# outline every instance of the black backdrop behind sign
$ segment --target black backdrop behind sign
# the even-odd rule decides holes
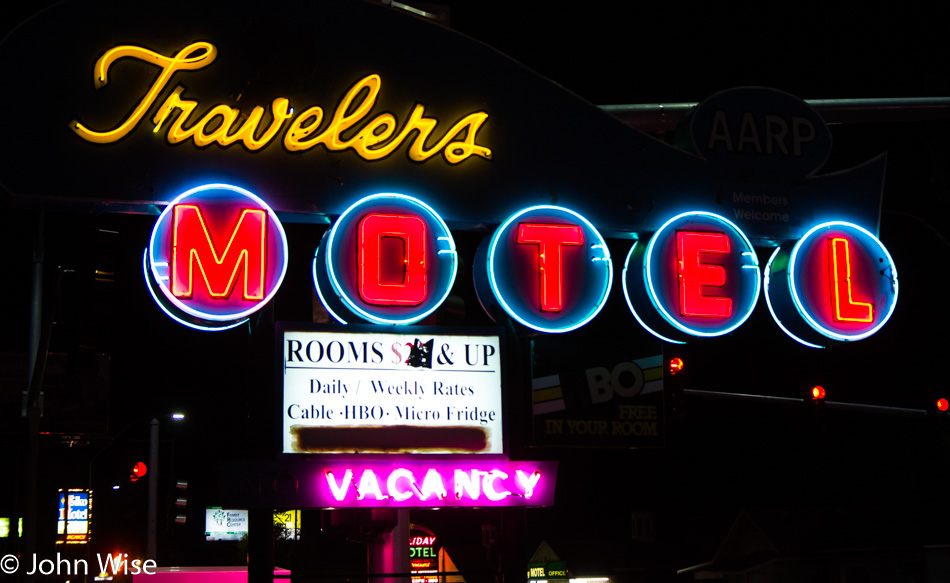
[[[14,146],[0,163],[0,182],[25,206],[37,206],[49,197],[105,203],[163,204],[190,187],[209,182],[230,182],[258,194],[286,220],[321,221],[338,214],[363,195],[396,191],[425,200],[456,229],[496,224],[519,209],[534,204],[558,204],[580,212],[602,231],[623,235],[653,231],[672,215],[692,208],[730,214],[732,191],[790,197],[792,218],[787,222],[737,221],[751,238],[792,239],[831,210],[876,229],[884,160],[841,174],[773,183],[740,181],[722,174],[701,159],[649,138],[485,45],[405,13],[366,3],[332,1],[292,4],[271,12],[251,4],[172,3],[156,9],[143,5],[78,0],[55,5],[17,28],[0,46],[0,67],[15,85],[0,96],[5,134]],[[417,103],[440,122],[432,136],[439,137],[466,114],[482,110],[489,114],[475,141],[493,150],[491,161],[474,156],[452,166],[440,155],[419,163],[408,158],[406,143],[384,160],[368,162],[351,150],[330,152],[320,146],[304,152],[287,152],[280,143],[283,131],[266,147],[253,153],[238,145],[197,147],[190,141],[170,146],[164,137],[170,122],[154,133],[150,119],[180,83],[183,98],[198,101],[193,120],[215,105],[224,104],[249,112],[257,104],[268,109],[275,98],[286,97],[296,113],[319,104],[328,118],[349,88],[368,74],[380,74],[382,82],[376,106],[352,132],[382,112],[390,112],[403,125]],[[159,69],[127,58],[113,63],[106,86],[95,89],[93,67],[102,53],[117,45],[137,45],[171,57],[196,40],[211,42],[219,50],[215,61],[203,69],[176,73],[136,128],[117,144],[93,144],[80,139],[69,127],[73,119],[99,130],[110,129],[126,118],[152,84]]]

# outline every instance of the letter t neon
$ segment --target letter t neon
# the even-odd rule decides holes
[[[540,277],[540,302],[542,310],[555,312],[563,310],[562,246],[568,245],[575,246],[582,245],[584,241],[582,228],[578,225],[564,224],[547,224],[521,223],[518,228],[517,243],[538,245],[538,266]]]

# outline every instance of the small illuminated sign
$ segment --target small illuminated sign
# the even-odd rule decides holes
[[[366,197],[349,207],[326,234],[315,256],[313,271],[315,287],[328,310],[342,323],[362,322],[390,325],[414,323],[426,317],[438,308],[450,293],[459,266],[454,240],[446,224],[432,208],[417,199],[402,194],[384,193]]]
[[[815,226],[790,248],[786,245],[776,250],[766,268],[766,296],[773,317],[781,328],[793,338],[809,346],[820,346],[829,339],[833,341],[851,341],[863,339],[877,332],[891,316],[895,307],[898,291],[897,272],[890,254],[881,242],[866,229],[848,222],[834,221]]]
[[[81,121],[73,120],[69,126],[81,139],[98,144],[110,144],[120,140],[136,129],[150,112],[153,132],[165,131],[166,140],[170,145],[190,141],[199,148],[215,145],[223,148],[239,142],[248,151],[257,151],[276,141],[290,152],[306,151],[320,145],[331,151],[352,150],[366,160],[378,160],[390,155],[413,135],[407,154],[413,161],[421,162],[441,152],[448,164],[456,164],[474,155],[490,160],[492,154],[490,149],[476,143],[478,132],[489,116],[484,110],[467,114],[438,136],[433,134],[440,121],[426,115],[425,106],[417,103],[409,116],[401,122],[391,113],[385,112],[368,119],[381,90],[382,80],[378,74],[370,74],[355,82],[347,91],[332,115],[325,115],[321,106],[302,107],[296,114],[289,99],[277,96],[267,108],[258,104],[248,112],[226,104],[216,104],[208,107],[185,97],[186,87],[180,83],[170,91],[162,104],[155,107],[158,98],[181,73],[200,70],[210,65],[218,55],[217,46],[200,40],[185,46],[173,56],[164,55],[140,46],[122,45],[107,50],[95,64],[93,76],[96,89],[107,86],[112,65],[123,58],[160,69],[148,89],[126,118],[111,128],[95,128]],[[265,109],[270,121],[264,124]]]
[[[565,561],[553,561],[546,563],[529,563],[527,573],[527,579],[530,581],[542,581],[562,579],[568,579],[569,577]],[[609,580],[605,578],[603,579],[594,579],[597,581],[602,581],[605,583]]]
[[[59,515],[57,523],[57,544],[85,544],[89,542],[91,535],[92,491],[84,489],[59,489]]]
[[[412,583],[439,583],[440,559],[441,545],[437,543],[437,538],[433,531],[421,525],[411,524],[409,536],[409,555],[411,579]]]
[[[603,238],[590,222],[574,211],[558,206],[536,206],[521,210],[504,221],[489,239],[484,265],[477,265],[482,282],[476,289],[483,304],[492,305],[496,304],[522,325],[541,332],[560,333],[579,328],[595,317],[604,305],[613,280],[613,271],[609,252]]]
[[[225,509],[218,507],[206,507],[205,522],[206,527],[205,534],[207,541],[233,541],[240,540],[248,534],[248,510],[238,509]]]
[[[726,334],[736,329],[750,316],[758,297],[760,281],[757,256],[749,240],[736,225],[721,216],[706,212],[696,211],[678,215],[669,220],[655,233],[643,248],[639,242],[629,252],[623,279],[625,295],[632,312],[646,328],[664,340],[675,341],[685,336],[713,337]],[[649,322],[652,313],[658,314],[663,322]]]
[[[271,299],[282,282],[287,266],[287,242],[285,233],[275,214],[262,199],[242,188],[223,184],[209,184],[186,191],[173,200],[156,221],[145,256],[146,281],[155,301],[169,316],[183,324],[202,329],[226,329],[242,323]]]
[[[11,528],[11,519],[7,517],[0,517],[0,538],[6,538],[10,536]],[[17,536],[22,537],[23,518],[19,518],[16,522],[17,522]]]
[[[300,529],[301,511],[299,510],[275,510],[273,515],[275,534],[276,538],[280,540],[300,540]]]
[[[321,502],[317,505],[328,507],[433,507],[514,506],[547,506],[553,502],[556,462],[512,462],[504,460],[485,462],[455,460],[443,462],[402,460],[388,461],[358,461],[354,460],[322,464],[319,470],[321,477],[315,495]]]
[[[283,403],[283,453],[353,453],[500,454],[504,452],[501,380],[501,349],[498,335],[469,335],[424,329],[411,333],[366,332],[348,327],[341,331],[283,330],[282,341]]]

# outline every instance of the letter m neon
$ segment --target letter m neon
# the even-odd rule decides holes
[[[180,204],[173,207],[172,224],[172,244],[170,278],[170,285],[173,296],[187,299],[194,295],[195,266],[212,298],[228,299],[236,284],[239,273],[243,271],[243,284],[242,299],[247,300],[262,300],[264,296],[267,215],[264,209],[242,209],[236,224],[231,231],[223,252],[219,254],[200,209],[197,205]]]

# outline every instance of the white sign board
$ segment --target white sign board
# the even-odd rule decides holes
[[[308,331],[284,330],[282,343],[283,379],[283,453],[416,453],[455,454],[464,453],[503,454],[503,433],[499,336],[495,335],[465,335],[438,333],[385,333]]]
[[[214,541],[241,540],[248,532],[248,510],[223,509],[219,507],[206,507],[206,541]]]

